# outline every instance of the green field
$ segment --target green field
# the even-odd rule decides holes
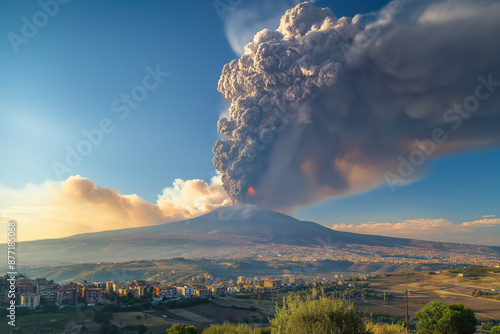
[[[88,319],[84,316],[75,312],[69,313],[35,313],[27,315],[19,316],[16,319],[16,328],[20,329],[22,333],[55,333],[53,334],[78,332],[83,325],[88,329],[87,333],[97,333],[100,326],[94,322]],[[9,333],[13,330],[12,326],[8,325],[6,320],[5,321],[0,322],[0,333]]]

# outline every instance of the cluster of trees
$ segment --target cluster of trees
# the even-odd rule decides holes
[[[226,323],[221,326],[212,326],[202,332],[205,334],[307,334],[311,333],[360,334],[402,334],[406,332],[404,326],[393,324],[375,324],[370,322],[366,323],[363,314],[351,304],[341,300],[332,298],[313,290],[313,294],[304,294],[298,293],[292,294],[283,300],[283,306],[276,309],[274,318],[270,320],[270,327],[260,328],[242,324],[234,325]],[[449,304],[439,301],[432,301],[426,305],[416,315],[418,322],[416,328],[420,334],[471,334],[475,332],[477,321],[473,311],[457,303]],[[193,326],[174,325],[167,333],[172,334],[197,334],[198,330]],[[490,334],[500,334],[500,326],[492,327]]]
[[[487,296],[488,294],[488,293],[479,289],[475,289],[472,293],[473,298],[474,297],[478,297]]]

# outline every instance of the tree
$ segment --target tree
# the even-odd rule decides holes
[[[303,297],[298,294],[293,294],[283,300],[283,307],[276,309],[274,319],[270,320],[272,333],[283,334],[333,333],[340,334],[364,334],[366,331],[363,317],[361,313],[354,309],[353,305],[338,300],[326,298],[324,295],[319,297],[319,291],[313,290],[312,296]]]
[[[138,334],[142,334],[144,333],[148,330],[147,326],[144,325],[144,324],[141,324],[137,325],[137,330]]]
[[[441,301],[431,301],[422,308],[416,315],[419,320],[417,324],[417,330],[422,334],[471,334],[475,332],[476,328],[477,320],[472,309],[465,309],[463,305],[458,303],[454,303],[448,305]]]
[[[174,324],[171,328],[166,330],[166,333],[169,334],[197,334],[199,333],[197,328],[193,326],[189,326],[177,324]]]
[[[496,326],[492,327],[489,333],[490,334],[500,334],[500,326]]]

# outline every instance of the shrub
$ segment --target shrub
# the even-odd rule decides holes
[[[404,326],[399,325],[395,324],[382,324],[368,323],[367,325],[367,329],[368,333],[373,334],[406,334]]]
[[[319,292],[313,289],[313,295],[305,298],[297,294],[293,294],[283,300],[283,304],[282,308],[277,308],[274,319],[270,320],[272,332],[279,334],[304,334],[315,333],[356,334],[366,333],[365,325],[362,314],[354,309],[353,304],[348,304],[339,300],[326,298],[325,295],[318,297]]]
[[[239,325],[234,325],[227,323],[222,324],[224,325],[218,326],[214,325],[203,331],[203,334],[263,334],[265,329],[263,330],[259,328],[254,328],[248,325],[238,324]]]

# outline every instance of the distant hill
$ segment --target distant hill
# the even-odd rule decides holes
[[[62,283],[89,281],[103,281],[107,280],[130,281],[137,279],[174,282],[193,282],[192,277],[207,274],[213,277],[236,280],[238,276],[252,277],[269,275],[275,277],[282,275],[293,277],[326,276],[334,273],[353,274],[383,273],[401,271],[407,272],[436,270],[451,267],[437,264],[392,264],[380,262],[369,263],[363,262],[354,263],[349,261],[335,261],[325,260],[316,262],[312,265],[304,262],[288,261],[265,261],[246,259],[194,259],[173,258],[158,260],[144,260],[115,263],[95,263],[73,264],[54,266],[24,266],[22,272],[32,277],[42,277]]]
[[[387,247],[397,249],[403,247],[417,247],[421,249],[473,254],[484,254],[500,258],[500,247],[466,245],[368,235],[337,231],[312,222],[301,221],[289,216],[252,205],[243,205],[220,208],[208,214],[187,220],[151,226],[82,234],[64,238],[21,242],[18,246],[18,261],[20,265],[47,265],[107,261],[128,261],[140,259],[155,259],[173,257],[199,258],[204,257],[221,258],[230,258],[238,253],[241,258],[241,249],[248,249],[247,257],[259,257],[263,245],[283,245],[320,248],[319,247],[347,248],[351,245]]]

